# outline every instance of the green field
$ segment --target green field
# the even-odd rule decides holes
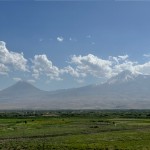
[[[149,117],[150,111],[139,111],[53,111],[31,112],[33,111],[25,112],[0,112],[0,149],[21,150],[25,149],[29,150],[40,149],[38,150],[47,149],[72,150],[91,150],[89,149],[98,150],[146,150],[150,149],[150,121]]]

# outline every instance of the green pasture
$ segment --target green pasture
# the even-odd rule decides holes
[[[38,149],[40,150],[45,149],[50,150],[48,149],[69,150],[107,150],[150,150],[150,118],[122,118],[120,117],[100,118],[96,115],[97,116],[87,116],[86,117],[76,116],[61,116],[33,117],[29,116],[17,118],[13,117],[7,118],[0,118],[0,149],[9,150],[24,150],[22,149],[31,150]]]

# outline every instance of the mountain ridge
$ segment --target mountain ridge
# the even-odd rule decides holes
[[[78,88],[66,89],[59,90],[53,91],[44,91],[39,89],[35,87],[31,84],[23,81],[17,83],[1,91],[0,92],[0,109],[146,109],[150,108],[150,91],[149,93],[150,85],[150,76],[138,74],[134,75],[133,73],[127,72],[123,72],[123,73],[111,79],[113,80],[117,78],[119,82],[108,83],[112,80],[110,80],[102,84],[96,85],[90,85]],[[123,81],[125,78],[125,82]]]

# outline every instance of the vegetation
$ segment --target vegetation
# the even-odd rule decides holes
[[[0,111],[0,149],[23,150],[23,149],[30,150],[54,149],[63,150],[127,150],[146,150],[150,149],[150,110],[91,110],[64,110],[60,111]]]

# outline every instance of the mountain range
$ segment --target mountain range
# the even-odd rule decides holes
[[[134,74],[129,71],[123,71],[118,75],[110,79],[106,82],[102,84],[94,85],[90,85],[78,88],[67,89],[54,91],[44,91],[39,89],[35,87],[29,83],[24,81],[20,81],[13,85],[1,91],[0,92],[0,109],[150,109],[150,75]]]

